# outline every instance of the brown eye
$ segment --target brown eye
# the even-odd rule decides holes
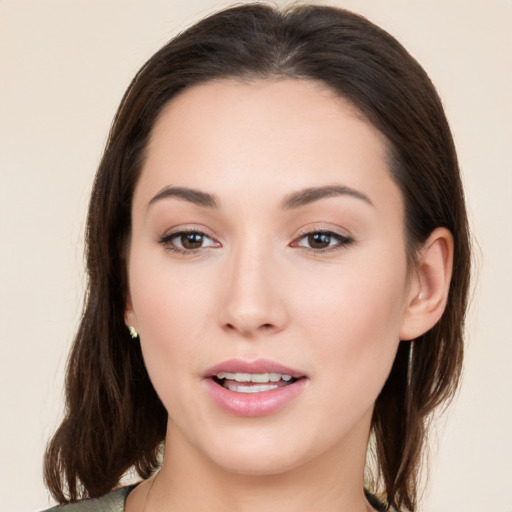
[[[313,249],[323,249],[329,247],[333,238],[331,235],[324,233],[312,233],[307,236],[309,246]]]
[[[196,249],[202,247],[204,240],[204,235],[198,233],[192,232],[190,233],[185,233],[181,234],[179,238],[181,245],[185,249],[190,249],[188,250]]]
[[[183,254],[188,253],[193,253],[198,250],[211,247],[219,247],[220,244],[204,233],[199,231],[180,231],[166,235],[157,241],[167,250]]]
[[[291,244],[294,247],[302,247],[310,250],[319,252],[319,253],[342,248],[347,246],[353,242],[353,239],[335,232],[329,231],[312,231],[314,232],[307,233]]]

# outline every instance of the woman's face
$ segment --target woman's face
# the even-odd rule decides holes
[[[168,440],[189,453],[223,468],[244,473],[265,474],[285,471],[316,460],[344,458],[363,465],[373,405],[389,373],[397,349],[410,293],[405,250],[401,193],[389,175],[384,138],[346,102],[315,82],[286,79],[281,81],[213,82],[188,89],[166,107],[155,126],[133,201],[129,264],[128,324],[136,326],[150,378],[169,414]]]

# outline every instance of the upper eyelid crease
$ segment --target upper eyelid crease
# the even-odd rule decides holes
[[[304,233],[297,237],[296,240],[297,241],[301,240],[313,234],[322,234],[330,237],[337,240],[341,243],[351,243],[355,240],[350,236],[346,235],[330,230],[313,230]]]
[[[215,241],[214,237],[210,235],[203,230],[191,228],[189,229],[179,229],[175,230],[163,235],[163,236],[159,237],[157,241],[168,240],[181,235],[192,234],[198,234],[204,237]]]
[[[212,247],[216,245],[218,247],[222,246],[215,239],[207,234],[203,231],[196,230],[192,229],[182,229],[167,234],[162,236],[155,240],[156,243],[164,246],[167,250],[184,255],[187,254],[191,255],[200,251],[203,249]],[[189,234],[198,234],[205,238],[210,240],[213,244],[205,247],[192,248],[188,249],[179,247],[172,243],[173,247],[168,246],[174,238],[180,238],[178,237]]]

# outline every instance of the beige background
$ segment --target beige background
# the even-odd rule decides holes
[[[41,478],[41,459],[45,442],[57,424],[61,410],[63,367],[82,304],[82,241],[87,198],[109,125],[122,93],[139,66],[172,35],[208,12],[229,3],[209,0],[102,0],[30,1],[0,0],[0,329],[1,337],[0,380],[0,512],[36,511],[49,503]],[[478,242],[478,275],[468,329],[468,352],[463,385],[459,396],[437,433],[439,449],[432,448],[430,486],[423,505],[424,512],[512,512],[512,271],[512,65],[512,2],[508,0],[469,1],[389,0],[339,0],[333,3],[360,12],[390,31],[418,58],[440,89],[455,137],[464,174],[472,226]]]

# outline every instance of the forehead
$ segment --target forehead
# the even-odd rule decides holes
[[[221,193],[237,193],[237,189],[251,187],[267,194],[284,194],[294,189],[338,183],[355,188],[363,188],[372,195],[381,196],[384,191],[400,196],[391,178],[387,162],[387,140],[351,104],[320,83],[308,80],[280,79],[243,82],[231,80],[214,81],[188,88],[168,103],[155,123],[147,150],[141,178],[143,187],[155,189],[170,185],[184,185]]]

